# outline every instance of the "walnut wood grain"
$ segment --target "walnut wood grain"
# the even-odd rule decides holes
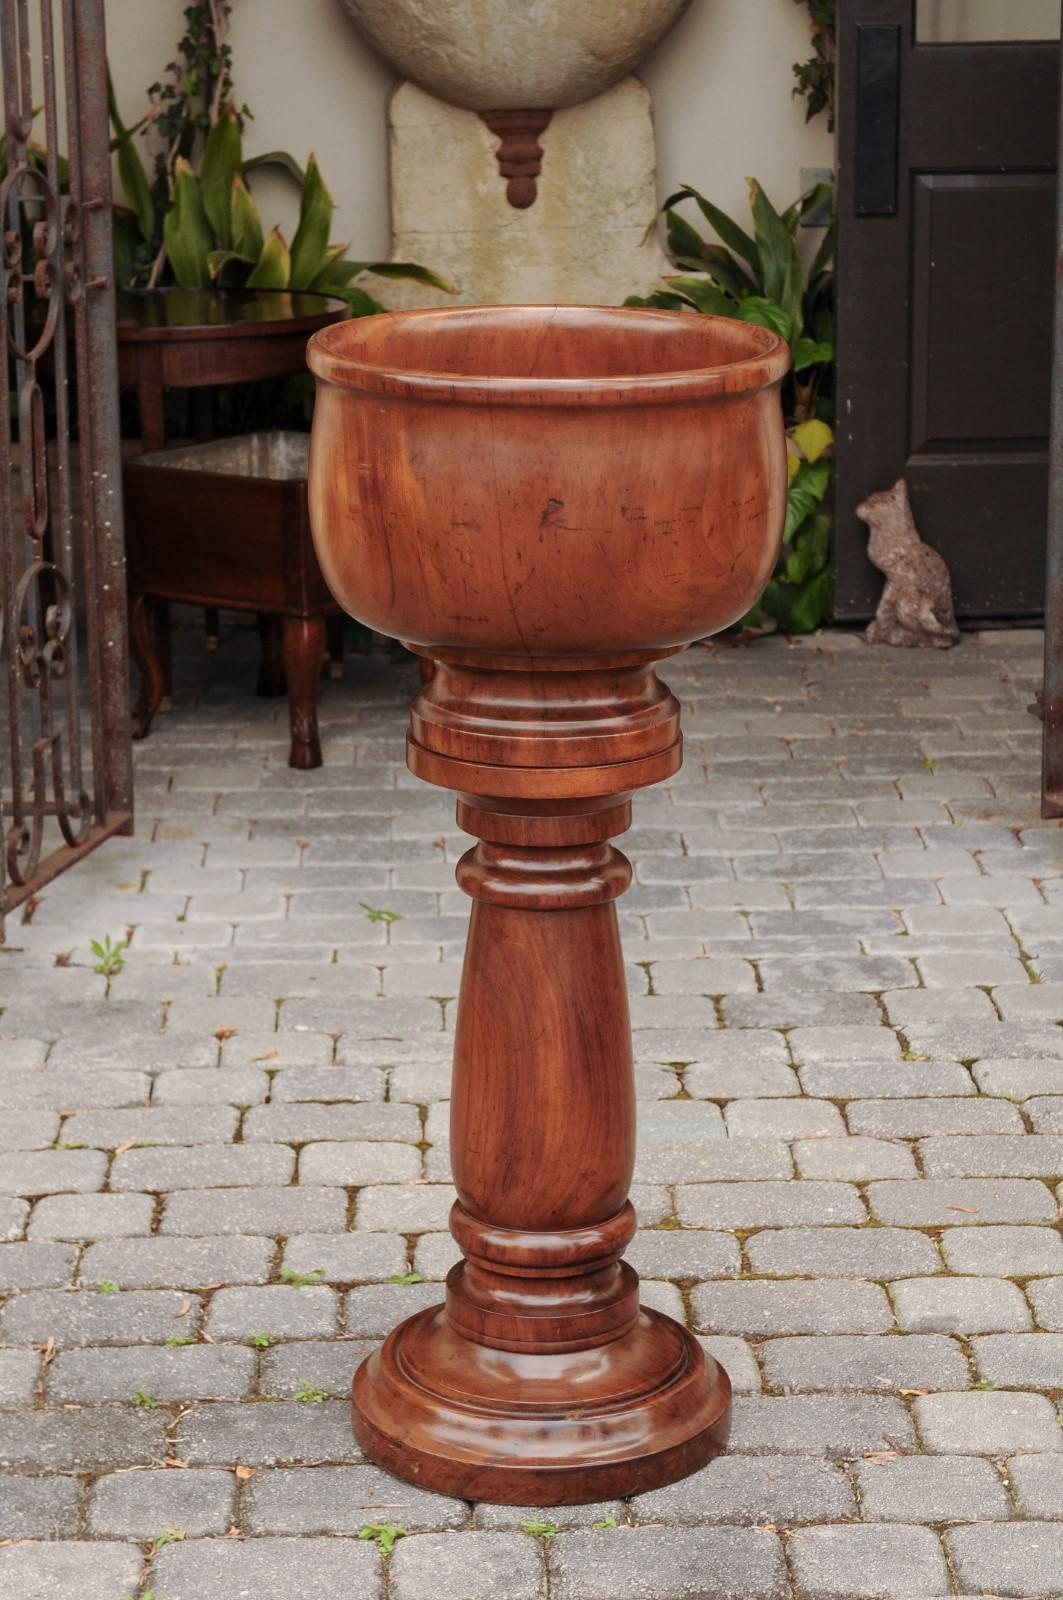
[[[369,626],[402,639],[437,664],[412,707],[407,759],[413,773],[457,792],[457,823],[477,841],[457,866],[458,883],[474,900],[455,1030],[451,1151],[457,1195],[450,1228],[464,1256],[447,1278],[445,1304],[408,1318],[354,1376],[354,1428],[367,1455],[396,1474],[444,1493],[519,1504],[572,1504],[642,1491],[690,1473],[726,1445],[731,1387],[725,1373],[676,1321],[639,1307],[637,1275],[621,1257],[636,1227],[628,1196],[635,1154],[635,1104],[629,1017],[615,902],[630,881],[630,865],[612,843],[631,823],[630,791],[673,774],[682,761],[678,705],[652,663],[742,615],[768,578],[778,549],[785,499],[785,452],[778,390],[789,352],[771,332],[734,322],[623,309],[518,307],[388,315],[329,329],[312,339],[308,359],[319,380],[310,469],[311,523],[322,569],[339,602]]]

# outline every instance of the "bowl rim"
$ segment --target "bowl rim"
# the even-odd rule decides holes
[[[627,306],[521,304],[430,308],[374,314],[372,322],[512,317],[515,323],[548,312],[591,312],[599,319],[674,321],[679,317],[696,316],[700,325],[708,323],[745,330],[757,348],[746,357],[701,368],[683,368],[655,373],[590,377],[512,377],[408,369],[358,360],[344,353],[342,347],[362,319],[347,320],[317,331],[307,345],[307,363],[319,381],[349,390],[454,403],[569,406],[679,403],[699,399],[747,396],[780,384],[791,366],[790,345],[772,330],[734,318]]]

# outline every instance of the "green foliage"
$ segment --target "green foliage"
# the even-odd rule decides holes
[[[268,1332],[261,1332],[250,1335],[248,1342],[255,1348],[264,1349],[268,1348],[274,1343],[274,1336]]]
[[[384,309],[356,280],[370,270],[389,277],[414,279],[452,293],[452,286],[428,269],[412,264],[359,262],[346,259],[347,244],[329,244],[333,200],[312,154],[304,170],[288,152],[273,151],[245,161],[242,131],[252,112],[234,101],[231,50],[225,39],[229,0],[209,0],[185,7],[185,30],[163,79],[148,88],[149,110],[131,129],[123,125],[112,88],[109,97],[115,154],[127,207],[115,208],[115,270],[120,286],[138,288],[175,283],[188,288],[249,288],[327,293],[346,299],[355,317]],[[247,181],[252,171],[278,169],[299,187],[300,219],[290,247],[279,228],[264,229]],[[148,174],[136,141],[150,133],[154,144]]]
[[[410,1286],[424,1281],[423,1276],[415,1272],[409,1272],[393,1274],[386,1280],[390,1283],[403,1286]]]
[[[284,1282],[297,1289],[306,1286],[319,1284],[324,1280],[325,1272],[323,1268],[314,1269],[306,1273],[301,1273],[290,1267],[284,1265],[280,1270],[280,1276]]]
[[[404,1526],[387,1523],[385,1524],[366,1524],[359,1530],[358,1538],[364,1540],[372,1540],[384,1556],[389,1556],[393,1552],[396,1541],[408,1533]]]
[[[181,1347],[198,1343],[196,1336],[189,1334],[183,1335],[173,1334],[166,1337],[164,1342],[167,1347]]]
[[[346,258],[347,245],[328,242],[334,202],[312,153],[304,173],[291,158],[278,155],[252,162],[243,161],[241,121],[232,102],[225,106],[206,134],[197,174],[192,158],[177,152],[164,177],[149,188],[141,160],[112,103],[122,186],[131,209],[116,218],[116,264],[121,284],[131,287],[170,282],[189,288],[224,287],[328,293],[347,301],[355,317],[384,309],[355,279],[372,270],[383,276],[413,279],[452,293],[452,286],[430,270],[414,264],[358,262]],[[301,176],[300,219],[291,247],[277,225],[266,233],[246,180],[249,169],[268,164]]]
[[[806,123],[821,112],[826,110],[828,131],[833,132],[835,128],[835,55],[836,51],[835,22],[835,0],[795,0],[808,8],[813,56],[801,63],[793,63],[793,73],[796,81],[792,95],[806,99]]]
[[[751,234],[689,185],[677,190],[664,204],[670,253],[683,274],[667,277],[668,288],[643,299],[631,296],[627,303],[737,318],[770,328],[789,342],[793,367],[784,384],[782,398],[787,427],[788,497],[783,542],[776,569],[759,601],[743,621],[750,626],[764,626],[768,618],[789,633],[811,633],[831,615],[832,573],[830,564],[833,415],[832,386],[834,343],[833,264],[834,226],[828,228],[806,273],[797,246],[797,228],[803,216],[831,193],[829,185],[816,185],[779,213],[756,181],[750,178]],[[717,238],[709,242],[675,206],[692,199]]]
[[[521,1521],[519,1525],[522,1531],[532,1537],[547,1541],[553,1539],[556,1535],[558,1530],[554,1524],[535,1517],[531,1517]]]
[[[402,919],[400,914],[386,908],[378,908],[371,906],[366,902],[360,900],[359,905],[364,911],[369,921],[375,923],[383,922],[388,925]]]
[[[322,1387],[311,1385],[307,1379],[300,1379],[293,1396],[294,1400],[301,1403],[317,1404],[323,1402],[327,1397],[327,1390]]]
[[[95,1284],[95,1289],[97,1293],[108,1295],[118,1293],[121,1287],[115,1282],[108,1280],[97,1280]]]
[[[138,1407],[151,1410],[158,1409],[160,1405],[160,1401],[155,1397],[146,1391],[138,1388],[135,1392],[134,1397],[135,1403]]]
[[[123,970],[125,963],[124,954],[128,947],[128,940],[112,941],[110,936],[106,935],[102,941],[90,940],[90,951],[97,959],[94,971],[109,978],[115,976]]]
[[[618,1525],[615,1515],[609,1514],[604,1517],[592,1523],[592,1528],[598,1530],[615,1529]]]

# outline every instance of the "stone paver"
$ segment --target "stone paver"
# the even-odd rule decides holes
[[[531,1508],[472,1505],[395,1482],[364,1462],[350,1428],[350,1375],[395,1320],[438,1300],[455,1251],[449,1236],[448,1066],[467,907],[451,876],[464,847],[449,797],[414,784],[401,763],[412,671],[373,654],[322,688],[323,771],[290,772],[284,706],[249,695],[257,634],[228,618],[208,672],[200,623],[178,621],[174,708],[138,747],[137,837],[108,844],[43,890],[31,924],[10,918],[0,971],[0,1592],[14,1600],[316,1596],[333,1600],[909,1600],[957,1594],[1063,1594],[1063,829],[1037,819],[1037,733],[1026,711],[1040,680],[1040,639],[1032,632],[970,634],[948,654],[872,650],[850,633],[688,653],[661,668],[684,704],[689,759],[675,779],[635,798],[634,889],[620,906],[632,999],[641,1126],[631,1261],[644,1276],[644,1302],[680,1316],[732,1373],[736,1395],[729,1453],[683,1481],[621,1502],[534,1512],[559,1530],[544,1540],[522,1531]],[[107,988],[91,970],[88,939],[132,931],[125,967]],[[387,1561],[360,1528],[389,1520],[409,1529]],[[391,925],[370,921],[360,901],[398,913]],[[168,1527],[186,1536],[144,1554]]]

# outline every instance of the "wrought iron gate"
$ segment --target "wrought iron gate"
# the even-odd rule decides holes
[[[105,838],[132,831],[132,776],[120,468],[104,0],[38,0],[31,19],[29,0],[0,0],[5,161],[0,191],[0,288],[4,303],[6,376],[0,410],[4,438],[0,458],[0,660],[7,691],[0,690],[0,817],[0,937],[5,914]]]

